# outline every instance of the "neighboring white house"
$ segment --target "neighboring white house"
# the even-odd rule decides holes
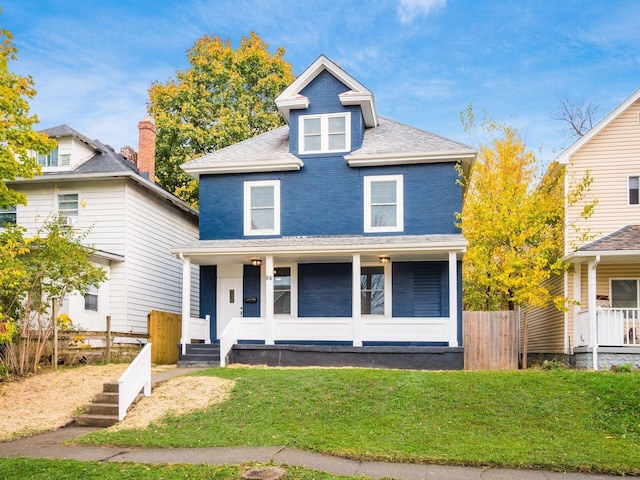
[[[123,148],[121,154],[97,140],[91,140],[65,124],[42,131],[58,141],[58,146],[47,155],[37,156],[44,174],[34,178],[8,182],[11,188],[26,194],[27,203],[3,214],[3,219],[15,222],[25,227],[31,235],[56,213],[71,228],[89,232],[85,242],[97,249],[92,260],[104,267],[109,279],[86,295],[72,295],[64,301],[61,311],[67,313],[75,324],[86,330],[104,331],[108,314],[112,320],[112,332],[148,333],[147,316],[152,309],[180,313],[182,293],[182,262],[168,252],[170,247],[198,240],[198,212],[194,209],[150,180],[154,178],[155,125],[146,119],[139,123],[140,142],[138,155],[129,147]],[[192,312],[198,313],[199,272],[193,269],[191,283]]]

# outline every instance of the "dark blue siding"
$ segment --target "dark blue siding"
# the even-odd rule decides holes
[[[392,289],[393,294],[392,317],[441,317],[449,315],[448,294],[448,262],[443,262],[393,262]]]
[[[243,317],[260,317],[260,267],[254,267],[250,265],[244,265],[243,284]],[[256,298],[256,303],[248,303],[244,300],[247,298]]]
[[[204,240],[243,238],[243,182],[249,180],[281,180],[281,236],[364,235],[364,201],[364,176],[404,174],[404,189],[405,231],[398,234],[411,235],[415,234],[460,233],[455,226],[455,212],[461,211],[461,188],[455,183],[458,177],[453,163],[355,168],[349,167],[342,157],[318,157],[305,160],[305,165],[300,171],[251,174],[203,175],[200,181],[200,238]]]
[[[216,295],[217,287],[217,267],[215,266],[200,266],[200,317],[204,318],[206,315],[210,315],[211,322],[210,325],[210,330],[211,340],[216,339],[216,305],[217,299]]]
[[[352,313],[352,265],[345,263],[337,264],[299,264],[298,269],[298,317],[318,317],[322,316],[335,317],[350,317]]]

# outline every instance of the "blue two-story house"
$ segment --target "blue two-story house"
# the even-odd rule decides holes
[[[464,195],[456,165],[468,174],[477,152],[463,144],[378,116],[373,93],[325,56],[321,56],[275,100],[288,125],[185,163],[182,168],[200,181],[200,239],[196,244],[178,246],[171,251],[184,261],[184,292],[189,292],[190,265],[200,265],[200,317],[209,316],[212,342],[220,345],[222,361],[279,365],[347,365],[428,368],[462,368],[461,260],[467,243],[455,223],[455,213],[461,211]],[[189,317],[183,316],[183,344],[190,343]],[[182,300],[188,313],[188,295]]]

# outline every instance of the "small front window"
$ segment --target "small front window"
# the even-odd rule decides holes
[[[350,150],[350,112],[346,112],[339,114],[320,115],[314,116],[301,116],[299,126],[300,131],[299,146],[300,153],[344,152]]]
[[[5,223],[9,223],[16,224],[17,222],[17,211],[16,206],[12,206],[6,209],[0,209],[0,229]]]
[[[364,193],[365,201],[365,223],[364,228],[365,232],[382,232],[403,231],[403,179],[402,175],[393,175],[387,176],[365,177]]]
[[[84,298],[85,302],[85,310],[98,311],[98,289],[95,287],[90,287],[86,293]]]
[[[611,308],[638,308],[638,279],[620,279],[618,280],[611,280]]]
[[[280,226],[280,181],[257,181],[255,182],[245,182],[244,187],[244,198],[245,204],[244,213],[245,217],[244,224],[244,231],[245,235],[258,235],[279,234]]]
[[[274,271],[274,314],[291,314],[291,267],[277,267]]]
[[[640,189],[640,177],[636,176],[630,176],[628,179],[628,200],[630,205],[636,205],[640,203],[640,197],[639,193]]]
[[[47,154],[37,154],[37,160],[38,164],[43,167],[55,167],[59,166],[58,157],[58,148],[52,150]]]

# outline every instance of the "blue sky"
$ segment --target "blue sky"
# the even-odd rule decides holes
[[[65,123],[92,138],[96,138],[118,149],[127,143],[137,149],[137,123],[146,115],[147,89],[153,81],[166,82],[177,70],[187,68],[186,51],[204,34],[219,35],[237,45],[241,37],[254,30],[274,49],[281,45],[296,74],[301,72],[321,54],[325,54],[374,92],[379,114],[471,145],[475,141],[461,128],[460,113],[472,102],[477,113],[484,109],[489,115],[518,126],[530,149],[539,153],[539,159],[545,164],[571,143],[561,122],[550,118],[561,96],[579,102],[591,99],[598,107],[597,118],[601,118],[640,87],[640,0],[546,0],[392,0],[370,1],[184,0],[176,1],[154,0],[15,0],[1,3],[0,27],[12,31],[19,59],[11,64],[11,70],[34,77],[38,94],[30,109],[39,116],[41,129]]]

